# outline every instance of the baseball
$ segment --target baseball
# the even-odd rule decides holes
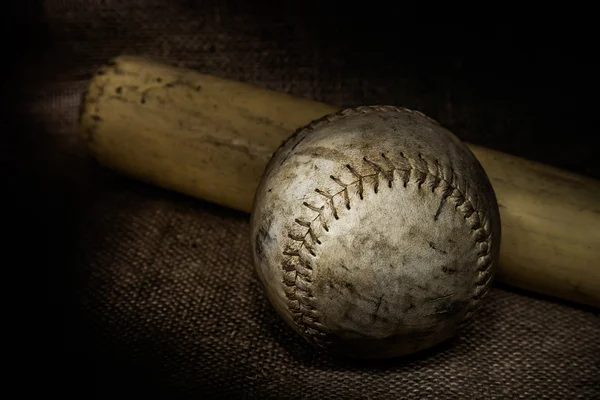
[[[495,195],[484,171],[472,153],[457,137],[433,120],[418,112],[391,106],[373,106],[344,110],[317,120],[300,129],[279,148],[268,163],[255,197],[251,220],[252,251],[257,274],[271,303],[287,323],[312,344],[347,356],[363,358],[389,358],[418,352],[452,337],[473,314],[489,288],[497,260],[500,237],[500,220]]]

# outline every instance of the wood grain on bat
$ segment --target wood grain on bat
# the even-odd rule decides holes
[[[333,106],[265,89],[258,86],[219,78],[134,57],[119,57],[98,71],[92,80],[82,106],[80,133],[97,159],[106,166],[137,179],[246,212],[251,210],[254,194],[266,165],[277,147],[298,128],[338,109]],[[600,307],[600,182],[548,166],[474,145],[469,145],[489,177],[498,199],[503,230],[498,279],[515,286],[574,301]]]

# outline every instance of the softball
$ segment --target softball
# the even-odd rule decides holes
[[[500,237],[500,220],[495,195],[483,168],[463,142],[435,121],[418,112],[391,106],[372,106],[344,110],[317,120],[301,128],[278,149],[269,162],[255,196],[251,220],[251,237],[253,257],[258,276],[270,301],[282,318],[310,343],[347,356],[363,358],[387,358],[411,354],[435,345],[453,336],[471,317],[488,291],[497,261]]]

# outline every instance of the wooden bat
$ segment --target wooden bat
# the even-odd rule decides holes
[[[286,138],[298,128],[315,119],[337,110],[334,106],[291,96],[249,84],[237,82],[165,65],[141,58],[123,56],[117,58],[98,71],[91,81],[82,106],[80,134],[101,164],[140,180],[239,210],[250,212],[255,191],[270,156]],[[555,168],[474,145],[468,144],[490,178],[499,203],[502,222],[500,262],[497,279],[518,287],[600,308],[600,182]]]

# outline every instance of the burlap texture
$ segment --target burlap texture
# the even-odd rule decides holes
[[[69,366],[56,376],[68,376],[68,392],[83,397],[150,397],[314,399],[455,398],[488,399],[591,399],[600,397],[600,320],[596,311],[496,286],[490,293],[472,326],[454,341],[409,359],[380,362],[360,362],[331,357],[308,346],[279,319],[262,293],[251,264],[248,216],[118,177],[92,162],[75,135],[78,104],[91,72],[109,58],[124,53],[146,55],[221,76],[257,83],[271,88],[344,106],[384,103],[419,109],[442,122],[464,139],[598,177],[592,141],[568,148],[559,140],[547,140],[545,149],[531,145],[566,128],[568,120],[548,120],[548,90],[536,76],[519,77],[513,70],[511,85],[481,69],[491,59],[510,69],[511,62],[482,50],[479,64],[465,56],[486,40],[472,40],[456,55],[456,44],[478,31],[397,24],[396,13],[343,10],[315,2],[264,4],[256,2],[195,2],[148,0],[105,1],[95,0],[45,0],[25,14],[34,21],[27,32],[34,34],[18,71],[28,82],[19,88],[18,115],[28,122],[14,143],[25,154],[14,159],[30,166],[22,171],[34,200],[18,199],[35,214],[35,223],[51,249],[44,257],[51,272],[51,294],[64,309],[61,334],[66,346],[59,354]],[[581,104],[567,101],[562,108],[567,111]],[[535,97],[526,82],[542,91]],[[520,102],[511,101],[516,87]],[[62,371],[54,362],[49,370]]]

